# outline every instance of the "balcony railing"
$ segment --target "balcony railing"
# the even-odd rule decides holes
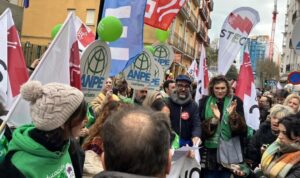
[[[173,41],[172,39],[171,44],[182,51],[184,51],[185,44],[183,38],[182,38],[176,33],[174,33],[173,36]]]
[[[292,16],[292,23],[295,24],[297,18],[300,17],[300,11],[299,10],[295,10]]]
[[[190,9],[189,4],[190,3],[186,2],[181,9],[180,12],[186,19],[189,19],[190,13]]]
[[[190,18],[191,19],[187,21],[194,30],[195,31],[197,31],[198,25],[197,19],[195,15],[193,14],[195,13],[191,13]]]
[[[210,0],[208,4],[208,7],[210,11],[213,11],[214,3],[214,1],[212,0]]]
[[[207,38],[205,42],[204,43],[204,44],[207,48],[210,44],[210,37],[208,35]]]
[[[206,2],[204,1],[202,1],[202,4],[199,10],[200,10],[200,16],[204,19],[202,20],[206,21],[207,15],[208,14],[207,11]]]
[[[187,54],[191,56],[192,57],[194,57],[195,53],[195,50],[192,46],[188,45],[187,44],[186,50],[185,50]]]
[[[205,41],[206,33],[204,27],[200,25],[198,28],[197,35],[197,37],[201,39],[201,41]]]
[[[207,19],[206,24],[207,28],[210,29],[211,29],[211,25],[212,23],[210,15]]]

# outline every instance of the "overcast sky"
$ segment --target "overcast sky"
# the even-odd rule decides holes
[[[255,9],[259,12],[260,18],[260,22],[255,26],[250,35],[267,35],[271,36],[272,16],[274,5],[274,0],[214,0],[214,9],[211,15],[212,21],[212,29],[209,30],[209,36],[212,40],[219,37],[221,28],[225,19],[230,12],[239,7],[251,7]],[[286,0],[278,0],[277,9],[278,11],[276,28],[275,35],[275,43],[278,48],[281,53],[282,51],[282,43],[283,37],[282,32],[284,32],[284,25],[286,9]]]

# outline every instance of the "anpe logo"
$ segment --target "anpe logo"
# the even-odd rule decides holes
[[[150,57],[147,53],[143,52],[144,53],[141,53],[135,61],[134,64],[134,69],[135,69],[146,72],[146,71],[149,72],[150,72],[150,68],[151,64]]]
[[[89,54],[84,66],[84,72],[87,74],[91,75],[104,76],[106,72],[107,68],[108,61],[107,55],[108,57],[107,52],[104,47],[100,46],[96,46]]]
[[[163,67],[169,67],[170,65],[170,52],[168,47],[164,45],[157,45],[156,47],[155,45],[155,50],[153,55],[154,55],[155,60],[160,63]]]

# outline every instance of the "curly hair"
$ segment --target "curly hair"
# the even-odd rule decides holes
[[[119,110],[120,108],[125,106],[127,104],[122,103],[118,101],[110,101],[104,105],[99,115],[96,119],[96,121],[92,126],[89,132],[89,136],[87,137],[83,146],[84,149],[87,149],[89,145],[93,140],[95,138],[100,138],[100,134],[104,123],[108,117],[110,115],[114,112]]]
[[[209,95],[214,96],[215,96],[213,88],[214,88],[214,86],[222,82],[224,82],[227,88],[227,91],[226,96],[228,96],[232,94],[231,87],[228,81],[225,77],[226,76],[221,75],[217,75],[219,76],[214,77],[210,80],[208,88],[209,94]]]

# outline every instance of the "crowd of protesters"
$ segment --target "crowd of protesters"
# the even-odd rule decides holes
[[[30,103],[30,112],[32,123],[15,128],[7,126],[0,140],[0,177],[28,177],[32,178],[49,177],[82,177],[111,178],[166,177],[171,170],[172,156],[172,150],[185,146],[199,146],[201,158],[201,177],[208,178],[214,178],[247,177],[252,178],[275,177],[295,178],[300,176],[300,107],[300,98],[298,94],[284,90],[279,90],[274,93],[270,92],[257,92],[258,108],[260,112],[260,126],[258,130],[254,130],[247,126],[245,119],[242,100],[234,94],[229,81],[223,76],[216,76],[211,79],[208,88],[209,94],[196,102],[194,96],[193,82],[188,75],[179,75],[174,79],[168,77],[161,87],[161,91],[151,91],[146,88],[134,91],[123,78],[107,78],[103,88],[91,102],[87,103],[82,92],[77,89],[67,85],[56,83],[51,83],[44,85],[37,81],[29,81],[21,87],[21,96]],[[0,115],[8,114],[4,107],[0,105]],[[190,151],[187,156],[190,160],[195,158],[194,152]]]

